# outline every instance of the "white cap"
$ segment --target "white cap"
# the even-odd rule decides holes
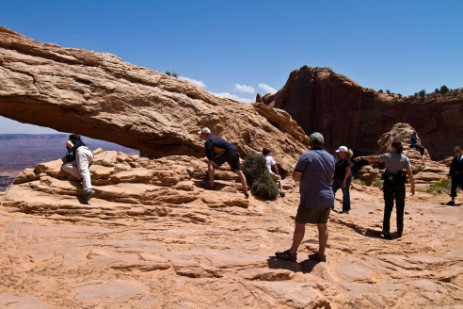
[[[343,152],[347,152],[348,150],[349,149],[345,146],[340,146],[336,151],[336,153]]]
[[[201,129],[198,133],[199,134],[211,134],[211,130],[207,127],[205,127]]]

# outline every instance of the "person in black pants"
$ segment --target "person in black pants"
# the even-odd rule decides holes
[[[425,151],[424,147],[419,144],[418,141],[416,130],[415,132],[414,130],[411,136],[410,141],[411,143],[410,148],[413,148],[419,151],[422,157],[424,155],[424,151]]]
[[[455,156],[451,163],[449,174],[451,178],[451,201],[448,202],[447,205],[455,205],[455,199],[457,195],[456,191],[459,185],[463,191],[463,157],[462,153],[463,153],[462,149],[458,146],[452,149]]]
[[[415,188],[413,175],[409,158],[402,154],[403,148],[401,141],[394,141],[389,148],[389,152],[375,156],[361,156],[354,159],[357,162],[363,159],[370,161],[376,161],[385,162],[386,170],[383,176],[384,184],[383,189],[385,204],[383,224],[383,228],[382,232],[385,239],[391,239],[390,230],[390,218],[394,203],[394,198],[396,203],[396,213],[397,233],[398,237],[401,237],[403,233],[403,222],[406,192],[405,187],[406,177],[404,170],[408,176],[411,187],[410,191],[413,196],[415,192]]]

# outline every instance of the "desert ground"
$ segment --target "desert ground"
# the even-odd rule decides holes
[[[160,173],[171,171],[172,175],[149,176],[164,181],[146,184],[136,180],[146,177],[142,164],[131,171],[130,182],[124,183],[127,172],[120,171],[111,183],[102,181],[95,188],[97,194],[88,206],[80,204],[73,192],[73,182],[51,176],[58,163],[52,162],[42,167],[38,179],[11,186],[0,198],[2,205],[0,209],[0,308],[417,308],[463,308],[463,247],[461,243],[463,208],[440,205],[449,198],[445,195],[433,196],[423,192],[407,197],[404,236],[387,241],[380,237],[383,209],[381,193],[378,188],[354,184],[352,191],[352,211],[348,214],[340,214],[341,191],[337,195],[335,211],[331,212],[329,224],[330,234],[326,263],[315,263],[306,256],[316,250],[318,241],[315,226],[307,226],[306,236],[299,250],[297,263],[280,261],[274,258],[275,251],[289,248],[292,237],[293,222],[299,198],[297,186],[288,178],[284,182],[288,195],[275,201],[262,201],[251,196],[247,201],[239,190],[240,185],[229,171],[218,171],[218,190],[207,190],[202,187],[200,173],[192,172],[190,179],[175,182],[171,178],[182,174],[182,168],[172,168],[174,162],[164,159]],[[108,163],[97,159],[93,173],[107,173]],[[197,162],[197,169],[205,171],[205,162],[182,160],[183,167]],[[143,158],[145,168],[153,165]],[[391,221],[392,232],[395,227],[394,214]]]

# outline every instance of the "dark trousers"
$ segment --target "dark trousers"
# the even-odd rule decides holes
[[[403,220],[404,216],[405,200],[406,192],[404,183],[400,183],[392,184],[385,182],[383,188],[385,204],[383,224],[383,234],[390,234],[390,219],[395,199],[396,207],[396,217],[397,231],[399,235],[402,235],[403,229]]]
[[[413,143],[410,147],[410,148],[414,148],[418,150],[423,157],[424,153],[425,150],[423,146],[417,144],[413,145]]]
[[[456,191],[459,185],[462,190],[463,190],[463,175],[459,174],[461,175],[453,175],[451,181],[451,192],[450,196],[454,199],[457,195]]]

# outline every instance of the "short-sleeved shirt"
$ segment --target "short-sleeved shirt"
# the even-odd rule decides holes
[[[225,153],[227,155],[232,155],[239,154],[239,152],[238,148],[234,145],[228,142],[222,138],[216,135],[209,135],[209,136],[205,142],[205,149],[208,160],[212,160],[217,154],[221,153]]]
[[[266,161],[266,164],[267,168],[270,173],[273,173],[272,168],[272,166],[276,164],[276,162],[274,158],[272,156],[268,155],[263,157],[265,158]]]
[[[405,169],[411,169],[411,164],[409,158],[402,154],[396,153],[397,152],[392,152],[390,153],[385,153],[378,156],[379,161],[384,162],[386,166],[386,170],[391,174],[396,174],[401,171]]]
[[[294,170],[302,173],[300,184],[300,207],[305,208],[327,208],[332,206],[334,202],[334,194],[331,186],[331,182],[335,167],[335,161],[333,156],[321,148],[316,148],[304,153],[299,159]]]
[[[338,180],[344,180],[346,174],[346,170],[350,167],[351,167],[352,163],[351,163],[350,159],[346,158],[344,159],[342,159],[337,162],[336,162],[334,174],[333,179]],[[352,178],[350,174],[348,178]]]

